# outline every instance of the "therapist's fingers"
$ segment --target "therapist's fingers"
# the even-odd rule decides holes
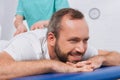
[[[25,31],[16,30],[15,34],[13,35],[17,35],[24,32]]]
[[[20,30],[18,28],[14,34],[14,36],[18,35],[18,34],[28,31],[26,30]]]
[[[15,31],[14,36],[18,35],[19,34],[27,31],[27,29],[25,25],[23,24],[19,25],[16,29],[16,33]]]
[[[31,30],[39,29],[44,28],[44,25],[33,25],[31,28]]]
[[[32,25],[30,30],[40,29],[45,27],[48,26],[49,21],[40,21],[36,22],[36,23]]]
[[[21,33],[21,32],[17,30],[14,34],[14,36],[15,36]]]
[[[30,30],[40,29],[44,28],[45,24],[46,23],[40,22],[38,22],[32,25]]]

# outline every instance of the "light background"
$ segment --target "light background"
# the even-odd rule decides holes
[[[69,0],[70,7],[80,10],[81,12],[85,14],[85,17],[88,23],[90,31],[90,41],[89,39],[90,44],[97,48],[111,50],[115,50],[120,51],[120,18],[120,0]],[[15,14],[17,4],[17,0],[0,0],[0,24],[2,27],[2,32],[0,32],[1,34],[1,39],[8,40],[12,38],[13,37],[13,33],[15,30],[13,24],[13,22]]]

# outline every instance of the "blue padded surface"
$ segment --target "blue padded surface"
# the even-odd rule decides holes
[[[51,73],[39,75],[30,76],[26,77],[16,78],[12,80],[114,80],[120,78],[120,66],[112,66],[110,67],[104,67],[94,70],[96,71],[90,72],[86,72],[72,73],[65,73],[67,74],[59,73]]]

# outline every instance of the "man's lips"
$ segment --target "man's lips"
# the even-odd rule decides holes
[[[82,59],[82,55],[79,53],[71,53],[69,56],[70,61],[75,61],[76,62],[81,60]]]

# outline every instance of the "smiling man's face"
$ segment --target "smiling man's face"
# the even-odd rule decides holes
[[[85,20],[83,19],[77,19],[71,20],[65,16],[64,16],[61,22],[61,30],[60,30],[58,39],[56,39],[55,46],[55,52],[57,56],[59,59],[60,60],[64,62],[68,61],[71,62],[77,62],[81,60],[87,48],[87,42],[89,38],[89,33],[88,26]]]

